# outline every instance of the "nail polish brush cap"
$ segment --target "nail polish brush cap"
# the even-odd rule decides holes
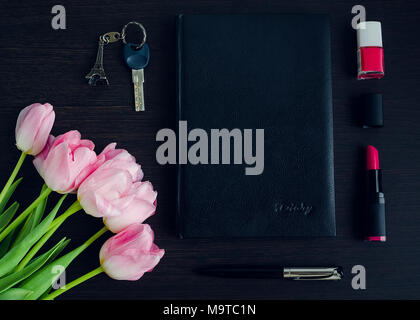
[[[381,23],[377,21],[367,21],[361,22],[357,25],[357,44],[358,48],[363,47],[383,47],[382,40]]]
[[[362,96],[361,106],[362,110],[363,119],[362,120],[363,128],[378,128],[384,126],[383,111],[382,102],[382,94],[374,93],[376,94],[367,94]]]

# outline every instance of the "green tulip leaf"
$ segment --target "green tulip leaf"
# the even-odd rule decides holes
[[[84,243],[72,251],[45,266],[23,282],[19,287],[27,290],[34,291],[25,298],[28,300],[34,300],[38,299],[51,289],[51,284],[55,282],[60,275],[56,271],[56,266],[60,266],[64,270],[69,266],[72,261],[97,239],[106,232],[108,228],[104,227]]]
[[[27,235],[38,225],[45,211],[46,206],[47,202],[48,196],[42,200],[34,210],[27,218],[24,225],[21,229],[13,245],[14,246],[20,242]],[[40,193],[40,196],[48,187],[44,184]]]
[[[19,207],[19,204],[16,202],[14,202],[9,208],[0,215],[0,232],[7,226],[12,219]]]
[[[30,291],[25,289],[19,288],[11,288],[1,293],[0,294],[0,300],[26,300],[24,299],[33,292]]]
[[[66,239],[57,249],[53,251],[48,260],[47,263],[51,262],[61,253],[71,240],[70,239]],[[31,263],[35,261],[37,259],[33,259],[31,262]]]
[[[14,269],[31,248],[47,231],[51,223],[55,217],[60,207],[66,196],[64,194],[53,209],[47,217],[31,232],[15,246],[8,251],[0,260],[0,277],[2,277]]]
[[[44,214],[46,208],[48,197],[48,195],[46,198],[42,200],[38,206],[36,208],[31,216],[32,225],[31,226],[31,230],[32,230],[40,223],[41,219]],[[41,194],[48,188],[46,184],[43,185],[40,195]]]
[[[53,251],[52,252],[47,261],[48,262],[50,262],[54,260],[62,251],[68,244],[70,241],[70,239],[66,239],[66,237],[64,237],[60,242],[61,244]],[[42,255],[38,257],[37,257],[32,260],[31,261],[29,265],[36,262],[36,261],[42,257]],[[51,252],[51,249],[50,250]]]
[[[7,252],[8,251],[11,244],[13,240],[15,232],[15,230],[12,230],[6,237],[3,241],[0,241],[0,258],[2,258]]]
[[[23,268],[31,261],[32,257],[36,255],[36,254],[60,226],[62,224],[56,224],[51,229],[51,224],[50,227],[47,231],[42,237],[30,250],[26,255],[24,259],[20,262],[15,271],[18,271]]]
[[[39,270],[33,275],[28,279],[24,281],[20,287],[27,290],[34,291],[26,297],[26,300],[35,300],[42,296],[46,292],[51,288],[51,284],[55,282],[59,278],[60,274],[55,271],[55,266],[60,266],[64,270],[68,267],[73,260],[85,249],[80,247],[79,247],[45,266]]]
[[[10,198],[19,184],[21,182],[22,178],[20,178],[13,183],[5,194],[1,202],[0,203],[0,213],[3,212],[3,211],[7,204]]]
[[[15,236],[14,242],[11,247],[13,247],[17,245],[28,233],[30,228],[29,223],[30,225],[30,218],[32,214],[32,212],[31,212],[28,217],[25,221],[24,225],[20,227],[18,225],[19,232],[16,237]]]
[[[0,279],[0,293],[1,293],[12,287],[14,285],[20,282],[28,277],[43,266],[57,250],[62,250],[64,247],[61,246],[67,245],[66,238],[64,238],[47,252],[37,258],[25,268],[17,272],[12,273]]]

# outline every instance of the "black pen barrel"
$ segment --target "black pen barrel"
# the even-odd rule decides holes
[[[234,265],[232,266],[223,266],[209,267],[198,269],[197,271],[199,274],[216,277],[227,278],[233,278],[264,279],[283,278],[283,274],[284,268],[276,266],[246,266]]]

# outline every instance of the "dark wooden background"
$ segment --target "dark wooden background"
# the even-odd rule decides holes
[[[138,282],[115,281],[102,274],[63,295],[61,299],[359,299],[385,299],[420,298],[420,179],[420,75],[420,29],[419,25],[420,7],[417,1],[339,1],[309,0],[305,1],[231,0],[201,1],[197,0],[125,1],[59,1],[67,10],[67,30],[51,29],[51,9],[55,1],[3,1],[0,10],[0,144],[2,151],[0,162],[0,181],[5,181],[19,155],[14,146],[14,126],[19,110],[32,102],[49,102],[54,105],[57,117],[52,133],[56,135],[75,128],[95,142],[97,152],[113,140],[134,154],[143,167],[146,179],[151,180],[159,193],[157,214],[148,220],[155,231],[157,244],[166,250],[165,256],[154,272],[147,274]],[[337,237],[330,239],[311,239],[178,240],[174,226],[176,183],[174,166],[159,166],[155,160],[155,133],[162,128],[175,128],[175,16],[179,13],[329,13],[332,21],[332,45]],[[105,47],[105,68],[111,85],[107,87],[89,87],[83,77],[91,68],[96,55],[98,35],[111,31],[119,31],[130,19],[139,21],[146,25],[152,60],[145,73],[146,113],[133,112],[133,98],[130,72],[122,62],[120,42]],[[289,282],[278,280],[236,280],[207,278],[193,274],[192,269],[200,265],[218,263],[250,263],[296,265],[343,265],[346,278],[339,282]],[[380,150],[387,200],[387,221],[388,243],[364,243],[360,237],[361,188],[363,184],[364,148],[369,142]],[[356,81],[356,35],[350,24],[354,4],[366,5],[368,20],[382,20],[385,51],[386,77],[379,81]],[[357,122],[357,96],[367,92],[381,92],[384,96],[385,128],[368,130],[360,128]],[[72,239],[70,247],[75,247],[103,226],[101,221],[81,213],[68,220],[57,234],[56,240],[65,235]],[[98,266],[98,251],[108,233],[88,249],[70,267],[66,276],[69,281]],[[42,182],[28,159],[21,173],[25,178],[16,197],[25,205],[35,197]],[[355,291],[351,286],[351,267],[359,263],[367,269],[367,289]]]

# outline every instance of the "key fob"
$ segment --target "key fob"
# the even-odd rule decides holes
[[[130,43],[126,43],[124,47],[123,52],[124,60],[128,67],[136,70],[145,68],[149,62],[150,56],[150,52],[149,47],[146,42],[139,50],[136,50],[137,44]]]

